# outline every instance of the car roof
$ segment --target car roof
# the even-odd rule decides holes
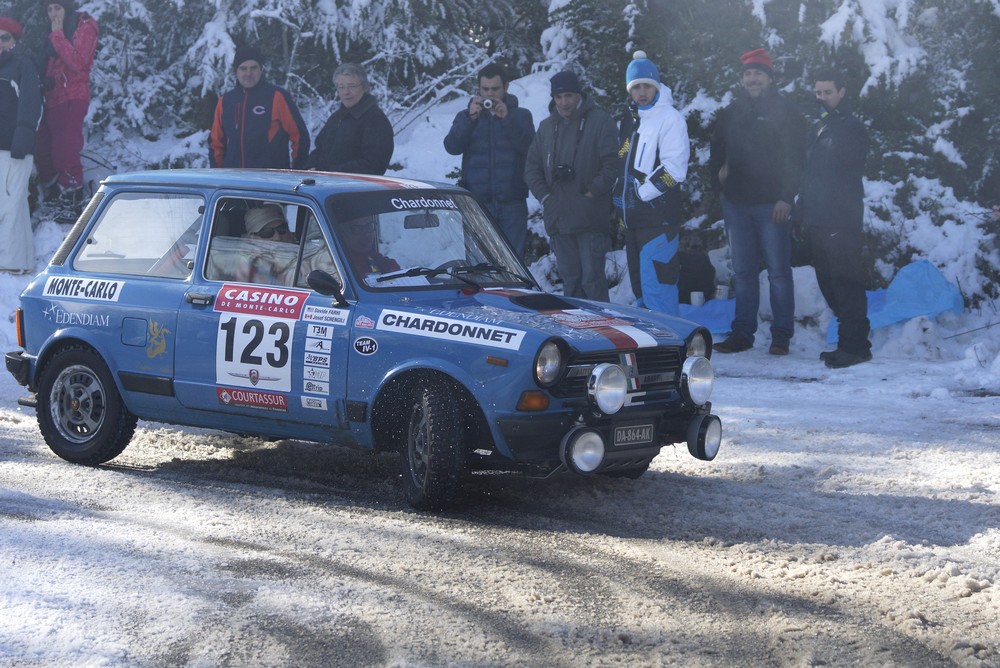
[[[351,192],[387,191],[421,189],[441,189],[457,191],[462,189],[450,184],[382,176],[298,170],[217,168],[213,169],[174,169],[142,171],[112,175],[101,182],[110,186],[122,185],[189,186],[220,188],[233,188],[292,191],[299,186],[307,188],[312,194],[322,196]]]

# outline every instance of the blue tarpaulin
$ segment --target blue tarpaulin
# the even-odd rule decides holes
[[[920,316],[934,317],[948,310],[960,315],[964,308],[964,303],[958,288],[947,280],[930,261],[918,261],[905,266],[900,269],[887,288],[868,292],[868,316],[873,330]],[[838,320],[833,318],[828,327],[827,342],[833,344],[838,342]]]
[[[867,292],[868,316],[873,330],[920,316],[934,317],[948,310],[960,315],[964,308],[963,298],[956,286],[949,282],[933,264],[927,261],[917,261],[901,268],[887,288]],[[714,336],[729,334],[735,313],[735,299],[711,299],[701,306],[680,304],[679,316],[707,327]],[[837,343],[837,318],[832,318],[827,333],[827,341],[832,344]]]

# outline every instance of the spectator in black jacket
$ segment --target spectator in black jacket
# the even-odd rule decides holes
[[[316,148],[309,157],[309,167],[317,170],[382,175],[387,171],[394,148],[393,129],[389,121],[370,92],[371,87],[365,70],[359,65],[351,63],[341,64],[335,71],[334,80],[341,105],[330,117],[316,138]]]
[[[0,185],[0,236],[3,240],[0,250],[0,271],[19,274],[33,270],[35,265],[34,243],[27,196],[35,149],[35,133],[38,126],[42,105],[37,70],[32,59],[18,49],[17,44],[22,34],[22,27],[15,19],[0,15]]]
[[[804,120],[791,103],[779,94],[772,85],[774,75],[772,57],[762,48],[742,54],[742,86],[733,102],[721,111],[711,143],[710,172],[714,184],[723,191],[723,211],[735,278],[736,311],[729,338],[713,346],[719,352],[734,353],[752,349],[757,328],[760,296],[758,279],[761,256],[767,268],[773,317],[770,354],[787,355],[794,327],[794,289],[791,265],[791,211],[804,159]]]
[[[863,124],[853,115],[845,98],[846,92],[842,74],[828,69],[816,73],[814,88],[819,107],[819,116],[809,134],[806,168],[799,199],[799,203],[819,286],[829,306],[838,320],[838,345],[837,350],[821,353],[820,357],[830,368],[841,368],[871,360],[870,323],[867,317],[867,299],[862,262],[864,197],[863,176],[869,136]]]

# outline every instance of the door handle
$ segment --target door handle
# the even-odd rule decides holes
[[[194,305],[203,306],[207,306],[212,304],[214,297],[214,295],[210,293],[198,293],[190,292],[185,294],[186,301]]]

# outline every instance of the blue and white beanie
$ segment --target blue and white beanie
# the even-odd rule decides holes
[[[640,83],[647,83],[655,86],[659,89],[660,81],[658,70],[655,64],[647,58],[646,52],[641,50],[634,52],[633,59],[626,69],[626,88],[627,92],[631,91],[632,87]]]

